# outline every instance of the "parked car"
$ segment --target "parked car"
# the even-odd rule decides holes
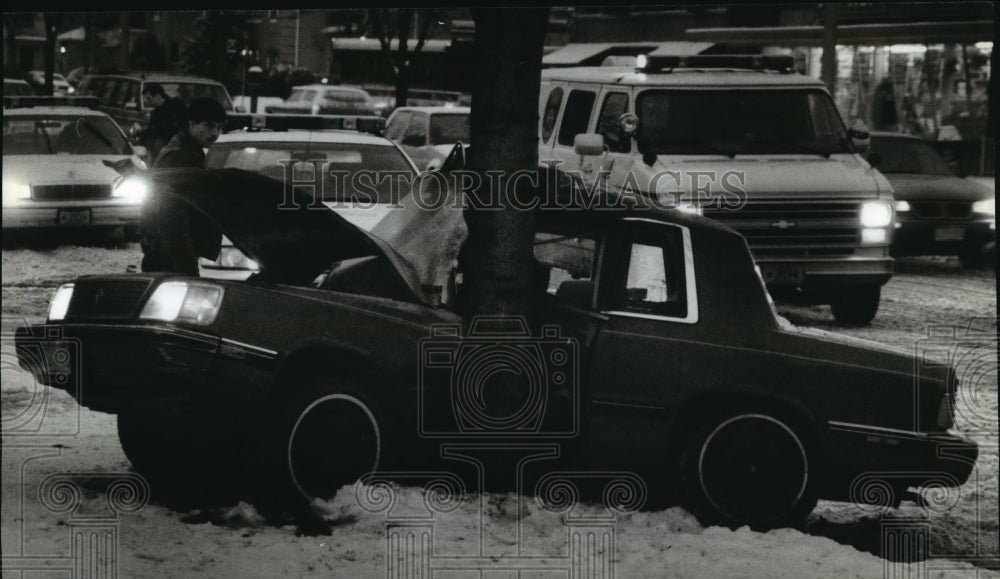
[[[918,137],[896,133],[874,132],[872,137],[869,157],[893,187],[897,220],[891,250],[894,255],[957,255],[965,267],[977,267],[983,264],[984,258],[995,244],[995,192],[977,181],[956,176],[938,152],[926,141]]]
[[[386,138],[355,131],[333,130],[288,130],[284,131],[234,131],[222,135],[209,149],[206,162],[209,168],[235,168],[255,171],[284,183],[287,178],[302,186],[315,183],[315,169],[320,169],[322,198],[327,205],[364,230],[370,230],[386,216],[409,192],[408,185],[414,182],[417,172],[412,162],[402,150]],[[213,261],[201,258],[203,276],[245,278],[256,270],[257,264],[243,254],[226,239],[219,257]],[[289,169],[289,161],[295,161]]]
[[[75,89],[66,79],[61,73],[53,73],[53,92],[52,96],[65,96],[75,94]],[[37,94],[43,93],[45,82],[45,71],[39,70],[33,70],[28,73],[28,81],[32,86]]]
[[[762,528],[799,522],[820,499],[898,504],[911,486],[953,487],[966,482],[977,460],[978,445],[952,433],[957,385],[954,369],[878,345],[794,328],[777,316],[744,238],[727,227],[680,211],[623,207],[539,212],[535,239],[537,327],[516,318],[464,318],[452,303],[436,301],[422,279],[393,246],[364,232],[308,195],[252,171],[211,169],[204,171],[152,170],[147,173],[158,191],[174,195],[215,220],[234,244],[260,264],[260,272],[245,281],[206,280],[169,274],[86,275],[56,289],[45,324],[21,326],[15,336],[18,362],[42,383],[66,391],[85,407],[118,415],[119,437],[127,458],[154,486],[259,483],[265,497],[284,497],[292,503],[328,496],[370,473],[426,472],[476,481],[479,472],[465,455],[484,445],[515,451],[529,444],[553,458],[526,463],[525,481],[551,473],[635,473],[653,500],[681,487],[685,503],[706,522]],[[496,397],[497,379],[517,396]]]
[[[65,106],[76,99],[69,97],[53,98],[33,97],[21,101],[18,108],[3,108],[3,230],[100,228],[107,229],[123,228],[127,234],[133,234],[138,222],[145,187],[142,181],[121,176],[111,165],[126,162],[144,169],[141,148],[133,148],[118,125],[106,113],[79,106]]]
[[[470,143],[470,108],[450,106],[431,106],[429,107],[400,107],[393,111],[386,123],[386,136],[396,142],[406,151],[421,170],[433,170],[439,167],[457,142]]]
[[[14,96],[34,96],[35,93],[31,86],[27,81],[19,79],[4,78],[3,97]]]
[[[369,115],[382,114],[382,103],[377,102],[371,95],[361,88],[337,85],[312,84],[293,87],[289,97],[281,104],[267,106],[265,110],[269,113],[301,114],[354,115]]]

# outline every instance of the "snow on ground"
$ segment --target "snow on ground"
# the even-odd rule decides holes
[[[49,249],[5,248],[3,252],[3,492],[2,513],[3,579],[23,576],[16,569],[39,568],[23,577],[66,577],[74,565],[86,564],[104,548],[78,549],[87,533],[100,533],[116,550],[101,561],[116,565],[119,577],[351,577],[420,576],[421,563],[437,577],[475,577],[472,569],[522,569],[520,577],[566,577],[572,569],[592,577],[611,570],[620,577],[998,577],[996,308],[994,272],[964,273],[950,260],[907,261],[884,291],[883,309],[871,327],[847,330],[830,325],[828,308],[781,306],[780,311],[796,324],[813,326],[916,351],[927,341],[927,325],[956,327],[965,340],[952,337],[952,346],[959,349],[964,391],[958,406],[958,429],[981,442],[981,458],[971,481],[958,490],[926,494],[931,504],[923,508],[910,503],[883,516],[874,508],[822,501],[803,529],[784,529],[763,533],[702,526],[683,509],[613,513],[596,504],[573,504],[561,510],[515,494],[471,493],[457,497],[416,487],[346,486],[335,499],[313,505],[331,525],[330,536],[301,536],[295,526],[270,523],[252,506],[239,501],[202,509],[171,508],[147,495],[117,443],[115,417],[80,408],[67,394],[37,385],[15,365],[10,339],[12,328],[23,320],[40,321],[56,285],[84,273],[118,273],[139,262],[140,250],[133,244],[124,249],[61,247]],[[882,539],[895,537],[926,538],[925,554],[912,563],[895,562],[873,553],[889,554]]]

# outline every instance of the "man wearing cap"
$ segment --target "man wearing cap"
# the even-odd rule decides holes
[[[143,252],[142,270],[146,272],[169,271],[198,277],[198,256],[214,260],[218,255],[221,245],[221,233],[216,224],[186,203],[170,196],[158,197],[154,191],[144,204],[140,227]],[[188,104],[187,126],[173,136],[156,158],[152,168],[191,168],[204,169],[206,161],[205,151],[220,135],[226,120],[226,112],[218,102],[209,98],[195,98]]]

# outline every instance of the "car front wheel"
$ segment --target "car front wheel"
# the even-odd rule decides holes
[[[869,324],[874,318],[879,308],[881,287],[876,286],[855,287],[843,288],[832,297],[830,304],[833,315],[837,322],[843,325],[854,326],[861,326]]]
[[[814,471],[807,442],[790,424],[768,413],[748,412],[727,415],[723,418],[710,421],[691,439],[685,451],[682,465],[687,507],[705,524],[720,524],[735,528],[748,525],[757,530],[797,524],[815,507],[816,499],[812,490]]]
[[[384,428],[379,412],[355,384],[344,381],[316,383],[295,396],[286,404],[275,429],[266,445],[269,462],[275,467],[277,490],[280,496],[297,502],[331,498],[344,486],[353,483],[379,466],[383,454]]]

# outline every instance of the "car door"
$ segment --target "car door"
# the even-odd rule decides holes
[[[682,226],[638,218],[630,218],[610,237],[606,248],[598,310],[606,320],[597,336],[591,351],[590,402],[589,423],[591,464],[599,469],[626,468],[627,464],[635,464],[637,454],[649,461],[662,460],[666,455],[667,419],[679,396],[674,386],[692,372],[686,371],[701,355],[696,344],[689,340],[688,330],[698,321],[698,305],[690,231]]]

